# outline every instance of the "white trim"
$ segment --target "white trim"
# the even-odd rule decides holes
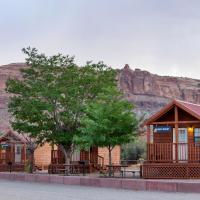
[[[188,158],[188,133],[187,128],[178,128],[178,158],[179,162],[187,162]],[[179,135],[181,130],[185,130],[186,135],[185,137],[185,141],[181,142],[179,136],[181,135]],[[176,139],[175,128],[173,128],[173,143],[176,143]],[[175,145],[173,145],[173,146],[173,160],[175,160],[176,155],[175,150],[176,152]]]

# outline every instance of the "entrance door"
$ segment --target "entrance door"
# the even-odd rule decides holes
[[[178,143],[179,141],[178,148],[178,159],[181,161],[187,161],[188,159],[188,145],[187,147],[188,139],[187,128],[179,128],[179,134]]]
[[[184,162],[188,160],[188,137],[187,128],[179,128],[178,131],[178,144],[177,148],[178,152],[178,159],[180,162]],[[173,129],[173,143],[176,143],[176,140],[175,129]],[[175,146],[174,144],[173,151],[173,157],[175,161]]]
[[[21,163],[21,156],[22,158],[21,153],[22,155],[21,146],[20,144],[16,144],[15,147],[15,163]]]

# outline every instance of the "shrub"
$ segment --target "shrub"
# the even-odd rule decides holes
[[[134,160],[145,159],[146,157],[146,144],[144,140],[140,138],[140,139],[135,140],[135,141],[128,144],[122,146],[121,153],[121,159],[124,160]]]

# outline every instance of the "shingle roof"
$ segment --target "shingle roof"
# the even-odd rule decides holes
[[[0,135],[0,140],[7,137],[8,135],[12,135],[20,140],[21,142],[26,143],[27,143],[26,138],[19,134],[19,133],[9,130],[9,131]]]
[[[193,116],[200,120],[200,105],[198,104],[196,104],[192,103],[179,100],[174,100],[172,101],[168,104],[165,106],[159,111],[153,115],[147,120],[145,124],[148,124],[152,122],[153,121],[154,121],[160,117],[168,111],[174,106],[176,105],[178,107],[184,110]]]
[[[196,104],[188,102],[177,100],[176,99],[177,102],[189,110],[193,112],[197,115],[199,116],[200,119],[200,105],[198,104]]]

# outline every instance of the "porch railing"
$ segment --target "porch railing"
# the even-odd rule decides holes
[[[96,164],[99,164],[102,169],[104,166],[104,157],[103,157],[99,155],[97,155],[98,159],[98,163]]]
[[[65,159],[63,153],[59,150],[52,150],[51,153],[51,164],[63,164],[65,163]],[[100,165],[100,167],[104,167],[104,157],[101,156],[97,154],[96,157],[97,157],[97,161],[96,158],[93,158],[92,161],[90,160],[91,163],[94,163]]]
[[[185,162],[200,163],[200,143],[177,143],[179,144],[173,143],[154,143],[152,144],[147,144],[147,161],[150,162],[167,162]]]
[[[65,163],[65,159],[63,153],[59,150],[52,150],[51,153],[51,163],[54,164],[61,164]]]

